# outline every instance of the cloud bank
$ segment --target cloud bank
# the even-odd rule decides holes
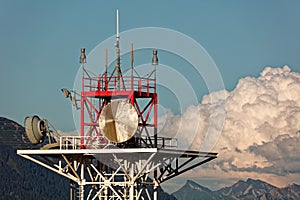
[[[281,68],[276,68],[266,67],[257,78],[253,77],[247,77],[240,79],[235,89],[231,92],[225,91],[218,91],[203,97],[201,104],[189,107],[186,112],[179,116],[174,115],[170,112],[165,116],[160,119],[164,125],[159,134],[167,136],[178,137],[180,148],[218,152],[219,156],[216,160],[191,172],[190,176],[204,177],[217,180],[233,177],[238,179],[247,177],[258,178],[268,181],[279,187],[291,182],[299,182],[300,178],[300,83],[300,74],[296,72],[292,72],[288,65]]]

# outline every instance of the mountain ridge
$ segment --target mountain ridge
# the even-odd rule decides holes
[[[208,188],[201,185],[191,180],[187,180],[184,186],[172,194],[178,200],[185,200],[208,199],[229,200],[237,200],[235,199],[244,200],[251,200],[255,199],[260,200],[296,200],[300,199],[300,185],[294,183],[290,184],[285,187],[279,188],[261,180],[248,178],[246,181],[240,180],[230,186],[224,187],[218,190],[213,191]]]

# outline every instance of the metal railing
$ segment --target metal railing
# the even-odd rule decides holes
[[[97,140],[90,141],[90,136],[83,136],[85,137],[79,136],[61,136],[59,139],[59,146],[60,150],[79,150],[83,146],[88,149],[103,149],[107,148],[111,146],[117,146],[117,144],[112,142],[99,142],[102,141],[107,141],[104,136],[99,136],[102,137]],[[178,147],[178,142],[176,138],[157,137],[157,147],[161,149],[173,149]],[[147,143],[148,139],[150,144],[150,138],[146,137],[143,137],[143,141]],[[141,148],[143,148],[142,145]]]
[[[157,140],[157,144],[158,148],[166,149],[170,149],[177,148],[178,146],[178,142],[177,138],[172,138],[162,137],[158,137]]]
[[[151,93],[155,92],[155,79],[137,77],[129,76],[124,76],[120,77],[116,76],[112,76],[110,77],[103,75],[104,76],[92,77],[87,77],[83,78],[84,84],[84,90],[88,92],[110,91],[130,91],[134,90],[134,91]]]
[[[83,136],[85,137],[79,136],[61,136],[59,141],[60,147],[60,149],[76,150],[81,149],[82,146],[88,147],[90,149],[97,149],[101,148],[101,149],[105,148],[105,146],[113,145],[113,144],[108,142],[108,143],[101,142],[98,140],[92,140],[94,141],[90,142],[90,136]],[[102,138],[98,138],[104,140],[105,140],[104,136],[99,136]]]

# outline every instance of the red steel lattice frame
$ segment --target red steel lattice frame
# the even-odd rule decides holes
[[[130,76],[114,76],[113,74],[109,77],[106,73],[93,78],[83,67],[81,99],[80,127],[81,143],[81,148],[104,148],[108,143],[107,139],[102,135],[100,130],[98,127],[98,121],[104,106],[114,99],[122,99],[132,104],[136,109],[139,119],[138,129],[136,134],[133,139],[119,146],[128,147],[132,146],[137,147],[157,147],[157,107],[158,99],[156,91],[156,79],[151,77],[147,78],[136,77],[132,75]],[[146,104],[141,103],[143,100],[148,100]]]

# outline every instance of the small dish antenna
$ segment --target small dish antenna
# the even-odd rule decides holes
[[[26,134],[28,137],[29,141],[33,144],[38,144],[43,142],[44,140],[44,135],[45,137],[46,133],[49,133],[50,131],[48,127],[48,121],[46,120],[41,120],[38,116],[34,115],[36,116],[26,117],[25,120],[25,130]]]
[[[35,145],[43,143],[46,135],[48,134],[49,138],[49,143],[55,143],[56,141],[55,135],[57,138],[59,135],[56,130],[55,132],[54,132],[49,129],[48,120],[44,119],[40,119],[38,116],[34,115],[35,116],[30,116],[26,117],[24,122],[25,128],[25,132],[30,142]]]

